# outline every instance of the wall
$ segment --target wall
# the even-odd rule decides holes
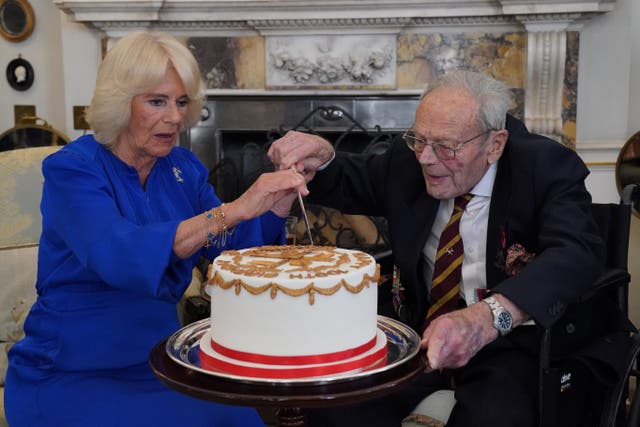
[[[614,10],[587,23],[581,32],[581,44],[579,62],[577,118],[577,149],[592,171],[587,183],[595,202],[617,202],[619,198],[615,181],[614,166],[621,145],[640,128],[640,81],[637,77],[640,70],[640,4],[635,0],[617,0]],[[640,264],[637,260],[640,256],[640,219],[636,215],[632,219],[629,259],[629,268],[632,278],[630,293],[630,312],[634,322],[640,325]]]
[[[35,76],[33,85],[27,90],[22,92],[14,90],[8,83],[3,72],[0,79],[0,133],[14,126],[14,105],[35,105],[37,115],[71,138],[79,136],[82,132],[73,130],[72,105],[87,105],[90,101],[100,57],[100,36],[98,31],[87,29],[84,25],[73,23],[70,17],[61,12],[50,0],[31,0],[31,4],[35,15],[35,26],[32,34],[26,39],[20,42],[10,42],[0,37],[0,62],[3,70],[10,61],[20,55],[33,65]]]
[[[58,9],[49,1],[31,2],[35,16],[35,26],[33,32],[27,39],[16,43],[0,39],[0,61],[3,71],[9,62],[20,55],[33,66],[35,76],[33,84],[30,88],[22,92],[17,91],[10,87],[3,73],[0,82],[0,130],[4,131],[14,125],[14,116],[13,105],[35,105],[37,114],[51,123],[56,127],[63,130],[65,126],[65,111],[61,107],[65,103],[61,50],[61,35]]]
[[[585,24],[580,33],[576,144],[577,150],[588,164],[592,172],[587,184],[596,202],[618,201],[613,167],[618,151],[626,139],[640,129],[640,79],[634,77],[640,74],[640,6],[636,0],[617,0],[613,11],[596,17]],[[83,134],[73,129],[72,106],[89,104],[101,53],[101,32],[73,22],[71,18],[61,12],[49,0],[31,0],[36,17],[35,29],[30,37],[20,43],[12,43],[0,38],[0,62],[3,66],[20,54],[33,65],[36,76],[33,87],[24,92],[17,92],[10,87],[4,78],[0,78],[0,132],[13,126],[13,104],[36,104],[38,114],[72,138]],[[632,244],[629,263],[634,279],[631,293],[632,317],[640,325],[640,263],[635,262],[640,251],[640,220],[634,216],[632,227]]]

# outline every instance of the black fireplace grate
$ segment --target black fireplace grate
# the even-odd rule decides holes
[[[298,123],[292,126],[283,125],[267,131],[243,130],[226,129],[220,132],[220,159],[210,172],[209,179],[222,201],[234,200],[250,187],[262,173],[273,171],[273,166],[266,155],[271,144],[290,130],[298,130],[319,135],[330,141],[336,150],[354,153],[380,153],[386,151],[400,131],[386,131],[378,126],[368,130],[339,106],[323,106],[315,109],[308,114]],[[387,222],[384,218],[352,215],[346,215],[334,209],[319,205],[309,204],[310,225],[315,244],[330,245],[353,249],[359,249],[374,255],[389,250]],[[344,124],[345,118],[349,123],[346,127],[315,129],[307,125],[317,113],[325,120],[338,119]],[[300,220],[298,238],[298,243],[309,244],[303,225]],[[301,218],[301,212],[295,203],[291,215]]]

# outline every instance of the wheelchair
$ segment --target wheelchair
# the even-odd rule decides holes
[[[640,394],[635,389],[639,377],[640,335],[638,329],[628,320],[628,293],[630,278],[627,261],[632,203],[637,208],[640,198],[640,184],[632,184],[623,189],[620,203],[592,204],[593,214],[606,245],[605,271],[591,291],[570,307],[566,316],[554,326],[542,331],[539,371],[539,427],[560,427],[569,425],[609,427],[640,427]],[[600,310],[599,319],[605,321],[598,339],[583,346],[577,351],[569,355],[554,356],[554,347],[558,346],[558,336],[566,337],[578,333],[582,326],[573,322],[578,318],[571,315],[572,310],[583,313],[587,310]],[[603,313],[601,308],[607,304],[617,309]]]

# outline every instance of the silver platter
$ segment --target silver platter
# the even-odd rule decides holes
[[[389,370],[409,360],[417,354],[420,349],[420,337],[416,332],[404,324],[388,317],[378,316],[378,328],[384,332],[387,338],[387,364],[366,370],[354,371],[338,374],[291,379],[278,379],[250,377],[211,371],[201,368],[199,356],[199,343],[201,338],[209,329],[211,322],[210,318],[200,320],[184,327],[168,338],[166,345],[166,350],[170,358],[179,364],[191,369],[208,375],[255,383],[311,383],[315,384],[351,380],[372,375]]]

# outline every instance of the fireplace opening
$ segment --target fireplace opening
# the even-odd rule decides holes
[[[272,142],[281,137],[289,130],[298,130],[320,135],[332,143],[336,151],[343,151],[353,153],[381,153],[387,150],[394,139],[402,130],[384,130],[378,126],[373,129],[367,129],[340,107],[334,106],[322,106],[314,109],[299,122],[289,127],[283,125],[266,131],[227,129],[219,131],[219,160],[210,171],[209,180],[223,201],[234,200],[247,190],[262,173],[273,171],[274,168],[267,156],[267,152]],[[337,246],[345,248],[362,250],[376,256],[388,250],[388,232],[385,218],[356,215],[347,215],[326,206],[306,204],[314,244]],[[346,118],[350,124],[340,129],[313,129],[306,124],[316,114],[337,121]],[[309,238],[302,220],[302,215],[298,204],[294,203],[291,214],[299,220],[296,229],[296,243],[309,244]]]

